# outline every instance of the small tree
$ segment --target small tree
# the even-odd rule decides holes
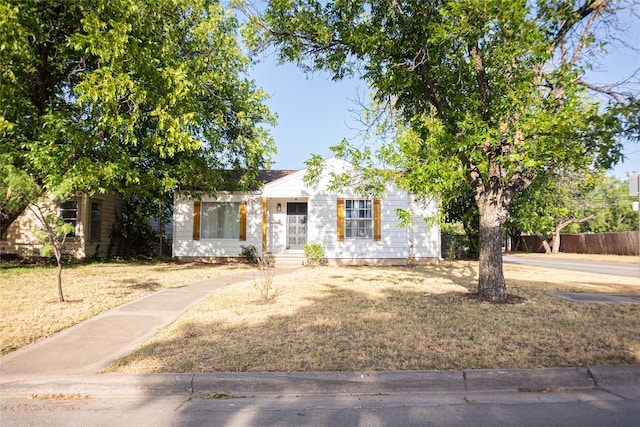
[[[254,287],[258,292],[263,302],[266,302],[272,297],[271,292],[273,284],[275,261],[273,257],[270,253],[263,253],[256,256],[260,273],[259,282],[254,279]]]
[[[55,212],[43,207],[39,204],[30,204],[28,208],[34,214],[43,228],[34,232],[43,245],[41,249],[41,255],[47,257],[53,255],[55,257],[57,265],[57,286],[59,302],[65,302],[62,285],[63,251],[68,236],[75,231],[74,225],[66,222]]]

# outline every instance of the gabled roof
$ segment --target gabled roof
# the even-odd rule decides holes
[[[257,180],[264,181],[265,185],[266,184],[284,177],[297,172],[297,170],[262,170],[258,172]]]
[[[305,180],[305,176],[308,172],[307,168],[294,171],[280,171],[282,176],[272,181],[266,183],[262,189],[263,197],[307,197],[311,194],[319,193],[317,191],[326,192],[325,186],[331,172],[341,173],[349,170],[354,166],[349,163],[336,157],[332,157],[323,161],[323,166],[322,181],[319,186],[309,185]]]

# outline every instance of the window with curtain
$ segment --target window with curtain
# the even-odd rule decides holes
[[[200,234],[200,238],[229,239],[238,239],[240,234],[240,204],[227,202],[203,202],[201,205],[200,222],[201,227]]]
[[[345,238],[352,238],[373,239],[373,205],[372,200],[351,199],[353,200],[345,200]]]

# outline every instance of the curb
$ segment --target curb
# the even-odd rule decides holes
[[[2,378],[0,385],[0,398],[26,398],[50,395],[79,395],[96,397],[117,396],[156,396],[169,395],[202,396],[217,394],[239,397],[297,395],[346,395],[445,393],[477,393],[490,392],[511,393],[528,392],[533,393],[602,390],[609,391],[623,398],[640,399],[640,365],[618,365],[581,368],[556,368],[532,369],[431,371],[349,372],[240,373],[167,374],[122,375],[112,374],[73,376],[44,376],[36,378]]]

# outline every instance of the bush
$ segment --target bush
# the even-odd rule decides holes
[[[242,258],[247,262],[251,264],[257,264],[259,260],[258,257],[257,247],[254,245],[251,245],[247,246],[241,246],[241,251],[239,255]]]
[[[457,234],[443,234],[441,238],[442,256],[447,259],[477,259],[477,256],[473,249],[473,245],[469,238],[465,235]]]
[[[326,265],[327,261],[325,253],[325,249],[324,245],[317,243],[310,243],[303,246],[304,250],[305,264],[310,265]]]

